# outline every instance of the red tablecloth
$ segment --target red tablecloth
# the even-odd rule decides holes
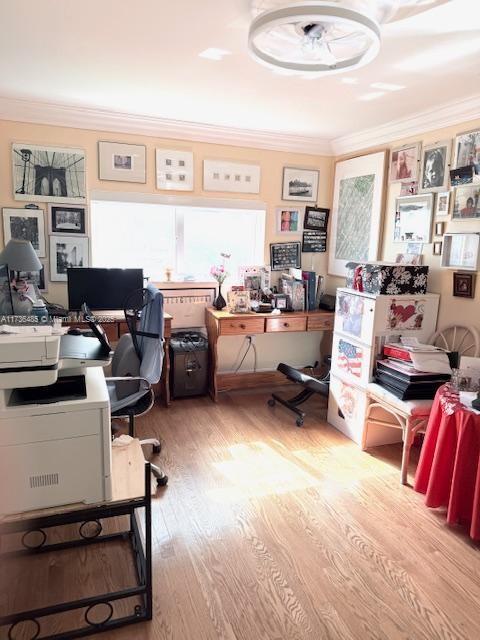
[[[459,403],[458,396],[449,385],[444,385],[437,391],[430,416],[416,474],[414,487],[416,491],[426,494],[426,505],[430,507],[447,506],[447,523],[452,524],[460,523],[470,526],[470,537],[480,541],[480,416],[467,409]]]

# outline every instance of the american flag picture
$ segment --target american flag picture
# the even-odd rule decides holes
[[[338,367],[343,371],[350,373],[360,379],[361,374],[362,360],[362,350],[359,348],[343,340],[339,340],[339,344]]]

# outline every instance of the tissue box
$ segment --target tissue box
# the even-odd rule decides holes
[[[404,295],[425,294],[427,290],[428,272],[429,266],[398,265],[375,263],[364,263],[350,262],[346,264],[347,272],[346,286],[355,290],[378,295]]]

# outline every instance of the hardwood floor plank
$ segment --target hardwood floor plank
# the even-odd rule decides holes
[[[152,504],[154,599],[154,620],[92,637],[107,640],[477,640],[480,626],[480,549],[460,529],[447,527],[443,514],[426,509],[422,496],[399,483],[400,449],[396,444],[366,453],[324,422],[324,403],[311,400],[304,429],[295,428],[292,414],[281,407],[268,408],[266,393],[223,394],[218,405],[205,398],[175,401],[169,410],[157,406],[137,423],[139,436],[159,436],[163,443],[161,455],[152,457],[171,478],[168,487],[159,490]],[[89,548],[74,556],[37,557],[21,577],[12,576],[2,609],[36,606],[61,596],[70,597],[83,587],[95,592],[130,582],[126,556],[115,552],[113,567],[109,551]],[[49,628],[60,629],[60,623],[52,621]]]

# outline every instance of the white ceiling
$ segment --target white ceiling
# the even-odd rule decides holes
[[[281,75],[256,63],[247,52],[247,34],[251,13],[250,0],[76,0],[0,0],[0,96],[103,109],[199,123],[314,137],[330,140],[477,94],[480,77],[480,0],[452,0],[414,17],[384,25],[382,49],[377,59],[367,66],[353,73],[313,79]],[[217,61],[197,57],[199,53],[211,47],[228,50],[232,53]],[[373,83],[395,84],[403,88],[395,91],[372,88]]]

